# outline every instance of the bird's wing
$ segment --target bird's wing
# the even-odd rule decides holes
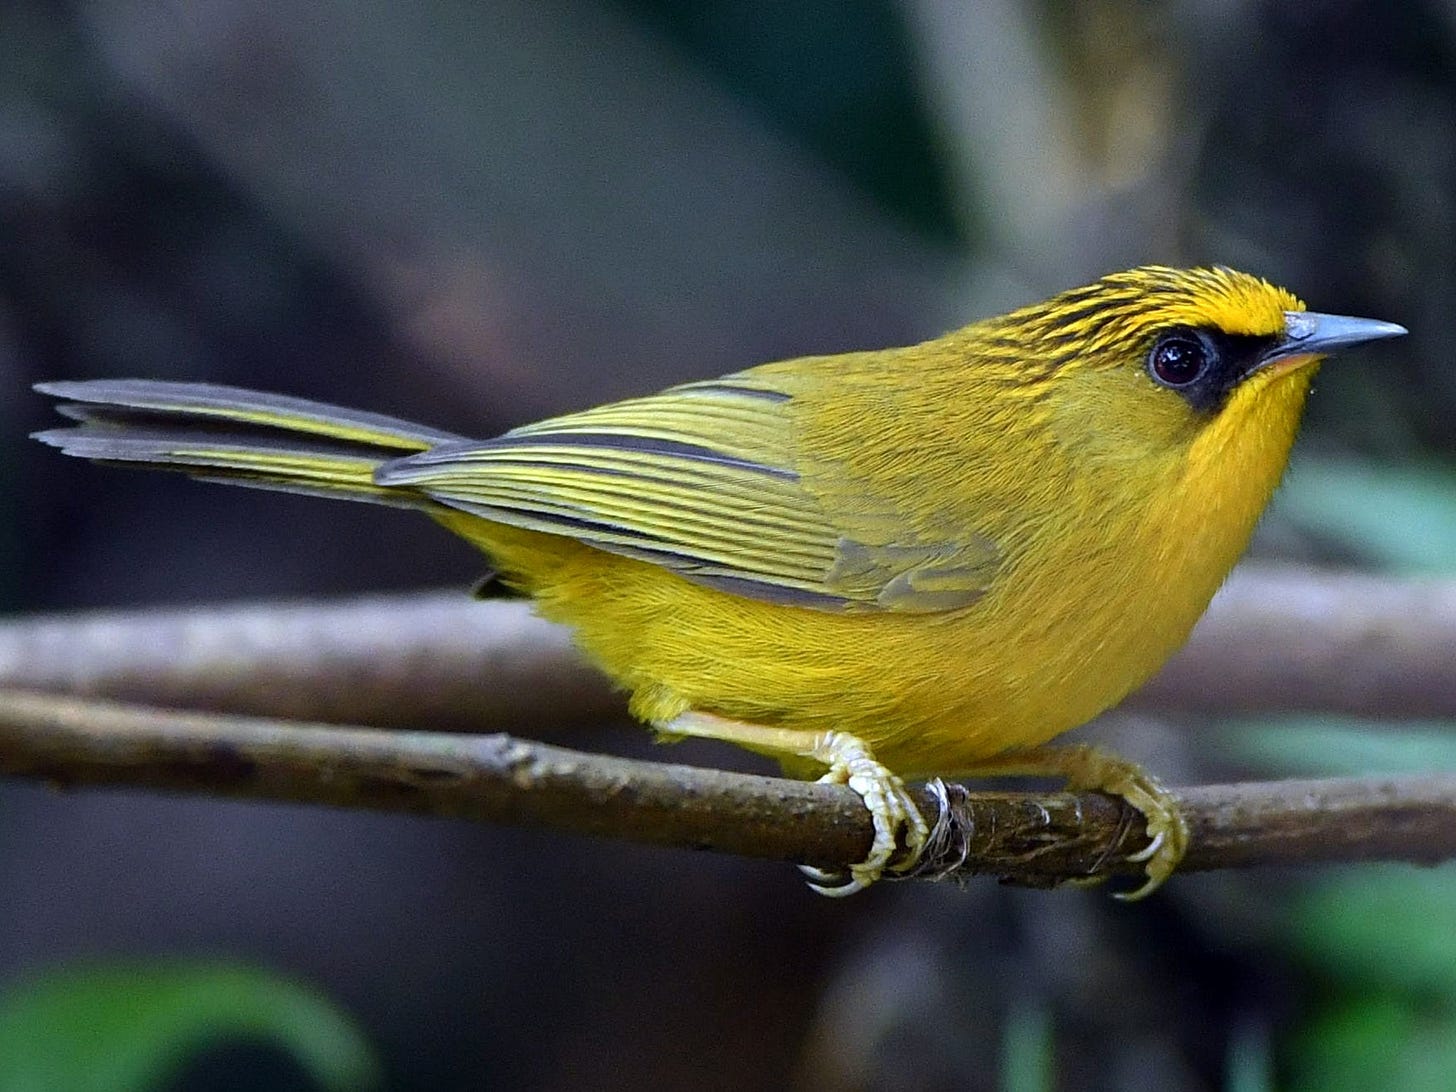
[[[759,372],[747,372],[531,424],[484,442],[449,443],[386,464],[375,474],[378,485],[410,487],[447,506],[504,524],[569,537],[597,548],[661,565],[694,581],[756,599],[828,610],[938,612],[966,606],[984,592],[995,563],[994,550],[981,539],[968,545],[856,535],[852,520],[836,517],[802,480],[795,455],[790,394]]]

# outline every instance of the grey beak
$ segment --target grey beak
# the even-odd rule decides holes
[[[1285,336],[1264,358],[1263,363],[1294,356],[1313,355],[1324,355],[1336,350],[1370,341],[1402,336],[1409,332],[1403,326],[1385,321],[1319,313],[1290,311],[1285,313]]]

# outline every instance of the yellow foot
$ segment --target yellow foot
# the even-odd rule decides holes
[[[808,885],[819,894],[831,897],[843,897],[861,891],[880,878],[885,871],[906,872],[918,864],[928,839],[928,827],[901,779],[877,761],[868,746],[857,737],[831,731],[822,735],[820,744],[809,757],[829,763],[829,770],[817,780],[821,783],[845,784],[859,795],[873,818],[874,837],[866,859],[849,867],[848,875],[806,866],[799,867],[811,881]],[[903,833],[905,848],[903,855],[892,865]]]
[[[1176,797],[1140,765],[1090,745],[1082,744],[1057,747],[1044,747],[1008,754],[975,767],[976,774],[1053,775],[1065,776],[1068,788],[1077,791],[1096,791],[1118,796],[1143,814],[1150,843],[1127,860],[1144,865],[1145,881],[1133,891],[1116,893],[1114,897],[1126,901],[1137,901],[1152,893],[1172,874],[1188,848],[1190,833]]]
[[[689,712],[656,726],[662,734],[728,741],[765,753],[809,759],[829,767],[819,782],[847,785],[860,796],[873,819],[874,837],[866,859],[849,867],[847,875],[801,865],[814,891],[830,897],[843,897],[865,889],[888,871],[903,872],[912,869],[920,859],[928,838],[928,826],[901,779],[876,760],[866,742],[847,733],[804,731],[749,724],[702,713]]]

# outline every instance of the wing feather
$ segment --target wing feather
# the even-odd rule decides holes
[[[792,396],[761,373],[742,373],[527,425],[485,442],[450,442],[386,463],[374,475],[378,485],[406,487],[442,504],[513,526],[570,537],[598,548],[666,566],[690,579],[741,595],[829,610],[940,611],[966,606],[982,593],[988,573],[968,562],[965,551],[949,543],[865,545],[853,533],[867,524],[830,511],[821,497],[800,478]],[[892,512],[876,517],[885,526],[897,526]]]

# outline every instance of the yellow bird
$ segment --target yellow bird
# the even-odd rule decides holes
[[[845,876],[816,875],[818,891],[842,895],[916,863],[927,829],[900,778],[966,772],[1062,774],[1074,786],[1118,793],[1147,817],[1146,894],[1174,869],[1189,835],[1173,798],[1136,765],[1090,748],[1041,746],[1110,707],[1147,679],[1182,642],[1241,553],[1282,474],[1318,360],[1338,348],[1406,333],[1393,323],[1311,313],[1289,292],[1232,269],[1137,268],[910,347],[781,361],[524,426],[482,442],[369,413],[222,386],[137,380],[42,383],[77,426],[37,434],[73,456],[182,470],[201,478],[417,508],[482,549],[506,586],[534,598],[542,615],[570,626],[584,652],[631,694],[631,712],[665,736],[729,740],[855,788],[875,817],[872,852]]]

